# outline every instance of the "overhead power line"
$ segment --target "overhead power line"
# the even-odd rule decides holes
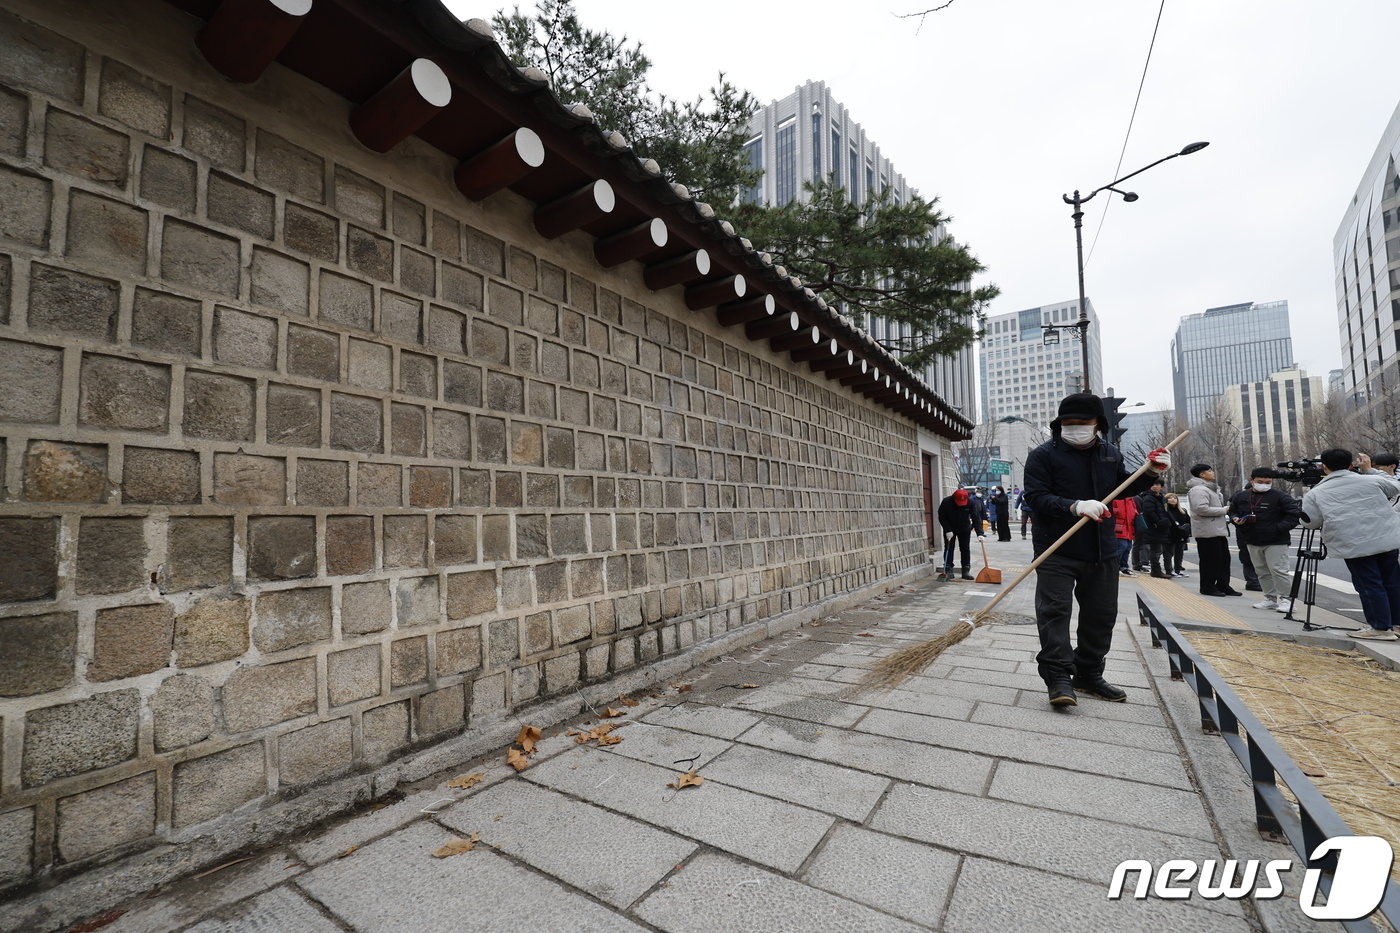
[[[1113,174],[1116,180],[1121,169],[1141,97],[1157,36],[1166,0],[1161,0],[1154,28],[1144,64],[1140,81],[1118,162]],[[1088,255],[1085,260],[1086,267],[1091,260],[1109,208],[1113,198],[1106,198],[1102,210],[1099,224],[1094,236]]]

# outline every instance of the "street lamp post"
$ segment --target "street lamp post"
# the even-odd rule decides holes
[[[1139,196],[1134,192],[1118,190],[1115,186],[1164,162],[1177,157],[1191,154],[1207,147],[1210,143],[1202,141],[1189,144],[1180,150],[1081,196],[1077,188],[1072,195],[1062,195],[1064,202],[1072,205],[1075,230],[1078,280],[1078,320],[1072,323],[1059,325],[1049,324],[1043,326],[1047,343],[1058,342],[1058,333],[1052,341],[1050,332],[1065,328],[1077,329],[1081,347],[1082,384],[1081,391],[1092,392],[1089,363],[1088,335],[1089,323],[1086,304],[1082,239],[1083,205],[1104,189],[1120,194],[1126,202],[1136,201]]]

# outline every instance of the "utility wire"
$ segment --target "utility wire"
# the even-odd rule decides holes
[[[1161,0],[1157,17],[1136,95],[1124,141],[1113,177],[1117,179],[1122,166],[1144,85],[1166,0]],[[1112,200],[1111,196],[1105,201],[1101,215],[1088,255],[1085,260],[1086,267],[1090,262]]]

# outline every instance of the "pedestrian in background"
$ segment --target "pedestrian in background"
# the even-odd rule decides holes
[[[1253,562],[1252,555],[1247,546],[1245,536],[1240,533],[1240,528],[1231,520],[1230,525],[1235,537],[1241,567],[1241,571],[1244,578],[1246,591],[1263,591],[1260,579]],[[1246,481],[1241,491],[1249,491],[1250,483]]]
[[[1115,526],[1115,533],[1118,548],[1119,574],[1125,576],[1134,576],[1135,572],[1130,565],[1130,554],[1134,546],[1136,531],[1137,507],[1135,497],[1126,497],[1115,500],[1110,504]]]
[[[1188,482],[1188,512],[1191,518],[1191,531],[1197,543],[1200,566],[1199,590],[1201,594],[1214,597],[1239,596],[1243,594],[1230,586],[1230,554],[1227,533],[1227,508],[1223,495],[1215,481],[1215,473],[1211,464],[1199,463],[1190,468],[1191,478]]]
[[[1032,510],[1030,504],[1026,501],[1024,492],[1018,492],[1017,499],[1017,507],[1020,512],[1020,532],[1023,540],[1027,538],[1027,526],[1032,520]]]
[[[1135,539],[1135,547],[1141,547],[1151,570],[1151,577],[1171,579],[1172,574],[1162,568],[1172,529],[1171,523],[1166,513],[1166,506],[1163,494],[1163,483],[1159,476],[1149,489],[1136,497],[1138,513],[1138,529]]]
[[[995,511],[994,521],[998,535],[998,541],[1007,542],[1011,541],[1010,522],[1010,501],[1003,487],[996,486],[992,498],[992,506]]]
[[[1385,475],[1352,473],[1352,452],[1336,447],[1320,453],[1322,479],[1305,494],[1302,505],[1304,527],[1321,529],[1322,539],[1333,556],[1343,558],[1350,572],[1368,627],[1347,633],[1355,639],[1396,641],[1394,630],[1400,619],[1400,518],[1390,505],[1400,496],[1400,482]]]
[[[1174,494],[1169,494],[1164,497],[1166,514],[1172,526],[1169,532],[1170,549],[1167,555],[1171,575],[1179,577],[1187,575],[1183,565],[1184,556],[1191,534],[1191,521],[1189,515],[1181,508],[1178,496]]]
[[[1274,471],[1266,467],[1256,467],[1251,473],[1250,487],[1233,495],[1229,507],[1229,514],[1242,548],[1249,555],[1258,574],[1264,599],[1252,606],[1257,609],[1269,609],[1287,613],[1292,607],[1287,595],[1291,590],[1290,553],[1291,531],[1303,519],[1299,501],[1274,486]]]

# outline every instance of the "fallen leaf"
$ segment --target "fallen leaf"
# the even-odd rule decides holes
[[[516,749],[512,748],[507,751],[507,763],[518,772],[525,770],[530,764],[528,757]]]
[[[448,782],[446,786],[450,788],[457,788],[462,789],[469,788],[482,781],[485,777],[485,773],[474,773],[460,776]]]
[[[493,822],[498,822],[503,818],[503,814],[498,814],[493,818]]]
[[[356,845],[348,848],[339,854],[336,858],[343,858],[353,854],[355,852],[362,846]]]
[[[743,689],[753,689],[760,688],[760,684],[754,683],[745,683],[738,686]]]
[[[689,786],[699,786],[703,783],[705,779],[697,774],[695,770],[678,776],[676,781],[668,783],[666,786],[679,790]]]
[[[611,735],[606,735],[598,737],[597,742],[598,746],[608,746],[618,744],[623,740],[621,736]]]
[[[611,707],[607,707],[603,715],[607,718],[614,718],[626,715],[624,711],[615,709]]]
[[[249,856],[234,859],[192,876],[192,880],[196,880],[215,873],[236,864],[251,860],[254,856]]]
[[[623,706],[632,707],[640,706],[640,701],[625,697],[623,697],[618,700]]]
[[[522,748],[526,754],[533,754],[535,750],[535,744],[541,737],[541,730],[537,727],[525,725],[521,729],[516,741]]]
[[[467,839],[453,838],[432,853],[433,857],[441,859],[473,850],[480,837],[480,833],[473,833]]]

